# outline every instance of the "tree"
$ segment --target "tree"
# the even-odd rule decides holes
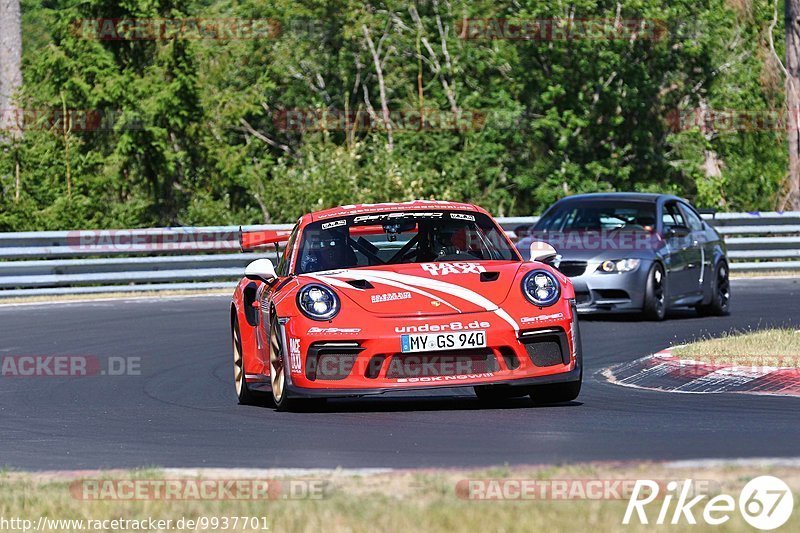
[[[786,100],[789,116],[788,146],[789,152],[789,169],[787,183],[787,190],[781,207],[791,210],[800,210],[800,0],[785,0],[786,65],[786,82],[785,86]]]
[[[22,44],[21,13],[19,0],[0,0],[0,111],[3,117],[16,117],[14,98],[22,83],[21,61],[22,57]],[[10,128],[12,132],[18,132],[17,128],[18,124],[14,121],[8,124],[2,124],[7,120],[0,120],[0,128]],[[4,131],[0,129],[0,136]]]

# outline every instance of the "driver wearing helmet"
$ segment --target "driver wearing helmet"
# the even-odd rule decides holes
[[[308,232],[307,251],[303,256],[301,267],[302,272],[313,272],[349,268],[357,266],[358,262],[357,256],[350,246],[347,231],[339,228],[335,228],[327,230]]]

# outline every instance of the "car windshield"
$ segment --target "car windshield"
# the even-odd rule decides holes
[[[534,231],[560,232],[567,231],[652,231],[656,223],[655,204],[648,202],[618,201],[605,201],[590,200],[577,202],[567,202],[556,206],[542,217],[535,227]]]
[[[415,212],[397,211],[344,217],[314,222],[308,225],[303,232],[295,270],[299,274],[337,269],[394,264],[453,261],[519,260],[519,257],[493,219],[481,213],[448,211],[434,212]]]

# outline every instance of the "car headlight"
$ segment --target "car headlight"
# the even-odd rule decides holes
[[[542,307],[549,306],[557,302],[560,296],[560,283],[554,275],[545,270],[537,269],[530,272],[522,279],[522,292],[529,301],[535,305]]]
[[[622,273],[634,271],[640,266],[641,260],[639,259],[623,259],[621,260],[606,260],[602,262],[598,268],[598,271],[605,273]]]
[[[329,288],[323,285],[315,284],[309,284],[300,289],[297,298],[297,304],[302,313],[310,318],[316,320],[327,320],[332,318],[339,312],[340,306],[340,301],[334,292]]]

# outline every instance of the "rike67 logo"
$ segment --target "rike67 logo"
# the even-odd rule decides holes
[[[623,520],[623,524],[638,523],[643,524],[672,525],[685,524],[694,525],[698,523],[698,517],[707,525],[721,525],[729,521],[737,510],[748,524],[760,530],[773,530],[785,524],[791,516],[794,504],[792,491],[781,479],[771,476],[760,476],[747,483],[741,491],[737,499],[727,494],[721,494],[711,497],[707,495],[699,495],[689,499],[692,492],[692,480],[686,480],[681,484],[675,481],[667,484],[665,494],[660,494],[660,484],[650,480],[637,480],[630,498]],[[658,499],[660,503],[649,508],[650,515],[646,507]],[[652,515],[657,509],[657,517]]]

